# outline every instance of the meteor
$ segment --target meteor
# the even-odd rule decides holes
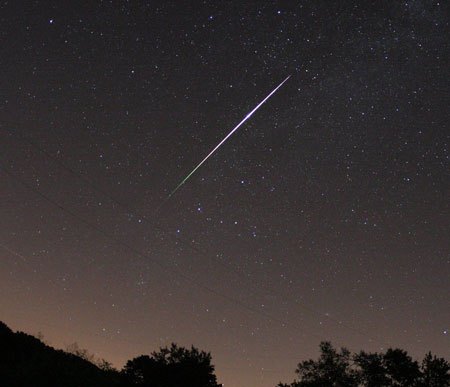
[[[289,79],[291,75],[290,75],[285,79],[269,94],[249,113],[245,117],[245,118],[236,125],[211,151],[183,180],[176,186],[166,199],[168,199],[176,193],[187,181],[191,177],[218,149],[229,137],[255,113],[274,93]]]

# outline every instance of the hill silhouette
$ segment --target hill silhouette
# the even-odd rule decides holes
[[[77,345],[73,345],[69,348],[70,352],[55,349],[47,345],[34,336],[20,332],[14,332],[4,323],[0,321],[0,387],[129,387],[133,386],[148,387],[220,387],[216,380],[210,354],[193,347],[187,349],[173,344],[167,348],[163,348],[149,355],[142,355],[128,361],[122,371],[115,370],[109,363],[103,360],[97,360],[85,350],[80,349]]]
[[[103,370],[93,363],[74,354],[52,348],[34,336],[20,332],[14,332],[4,323],[0,321],[0,385],[6,387],[28,387],[32,386],[39,387],[57,386],[74,387],[88,386],[97,387],[108,387],[119,386],[119,373],[114,370]]]
[[[70,345],[66,351],[54,349],[34,336],[21,332],[13,332],[7,325],[0,321],[0,387],[171,387],[220,387],[215,376],[210,354],[193,347],[187,349],[173,344],[146,355],[139,356],[127,361],[122,370],[118,371],[103,359],[97,359],[86,350],[79,348],[77,344]],[[321,342],[320,347],[320,357],[316,360],[301,361],[296,369],[297,379],[289,384],[278,383],[279,387],[450,387],[450,365],[446,360],[427,353],[420,364],[414,360],[402,349],[389,349],[383,353],[367,353],[363,351],[353,354],[345,348],[337,350],[328,342]]]

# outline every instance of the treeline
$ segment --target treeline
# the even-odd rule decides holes
[[[193,347],[189,349],[183,348],[173,344],[168,348],[162,348],[157,352],[147,355],[140,356],[128,361],[121,371],[116,370],[106,361],[102,359],[97,359],[87,351],[75,345],[70,346],[67,351],[57,350],[45,344],[36,337],[20,332],[14,332],[0,321],[0,387],[133,387],[137,386],[146,387],[220,387],[215,376],[210,354]]]
[[[105,360],[96,358],[87,351],[74,344],[68,347],[66,351],[54,349],[35,337],[21,332],[14,332],[0,321],[0,387],[129,387],[133,386],[148,387],[219,387],[210,354],[193,347],[187,349],[173,344],[149,355],[143,355],[128,361],[121,371],[116,370]],[[320,357],[316,360],[307,360],[299,363],[296,370],[297,379],[289,384],[278,383],[278,387],[450,387],[450,365],[446,360],[428,353],[420,363],[410,357],[405,350],[397,349],[390,349],[382,353],[367,353],[362,351],[354,354],[344,348],[337,350],[328,342],[321,342],[320,347]]]
[[[295,372],[298,378],[290,384],[279,383],[278,387],[324,387],[329,386],[344,387],[450,387],[450,364],[444,359],[433,356],[429,351],[420,364],[411,358],[406,351],[399,349],[390,349],[382,353],[367,353],[363,351],[353,354],[343,347],[339,352],[328,342],[321,342],[320,347],[320,355],[318,360],[309,360],[299,363]]]

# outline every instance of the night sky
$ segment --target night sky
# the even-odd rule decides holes
[[[292,382],[297,362],[316,356],[321,339],[355,350],[380,351],[391,346],[405,349],[418,358],[430,350],[439,356],[450,357],[450,293],[449,54],[448,3],[433,1],[118,1],[10,1],[0,1],[0,319],[13,328],[35,334],[42,331],[46,342],[61,349],[74,342],[121,367],[126,360],[174,342],[211,351],[219,380],[227,387],[272,387],[279,381]],[[258,103],[290,74],[290,79],[167,201],[168,194]]]

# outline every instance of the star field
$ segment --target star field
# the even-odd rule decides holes
[[[118,1],[54,1],[0,2],[0,86],[0,317],[11,327],[33,333],[42,332],[49,343],[61,348],[75,341],[121,367],[127,359],[173,342],[211,351],[219,381],[229,387],[272,386],[292,379],[297,362],[316,355],[321,339],[358,351],[400,346],[419,358],[429,351],[449,358],[450,251],[448,89],[448,5],[443,2],[418,0],[404,1],[327,2],[323,1],[245,2]],[[166,201],[168,194],[235,125],[289,74],[291,78],[211,157],[173,197]]]

